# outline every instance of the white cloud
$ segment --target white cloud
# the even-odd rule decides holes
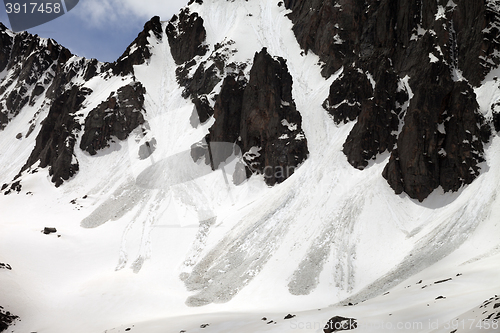
[[[159,16],[163,20],[169,20],[173,14],[177,13],[179,9],[187,5],[188,0],[144,0],[140,1],[134,0],[84,0],[79,2],[78,6],[74,10],[87,22],[93,25],[100,26],[111,24],[121,24],[126,25],[129,19],[144,21],[144,22],[154,16]]]
[[[188,4],[188,0],[169,0],[165,1],[159,0],[148,0],[144,1],[130,0],[123,1],[128,4],[126,5],[133,10],[132,11],[143,17],[149,18],[156,15],[160,16],[162,20],[169,20],[173,14],[175,14],[183,7]]]

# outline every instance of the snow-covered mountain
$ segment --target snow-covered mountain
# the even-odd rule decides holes
[[[500,208],[497,196],[500,179],[500,88],[499,1],[431,0],[413,1],[219,0],[194,0],[167,22],[154,16],[115,63],[105,63],[78,57],[52,40],[0,28],[0,251],[0,328],[10,332],[66,333],[117,332],[331,332],[343,325],[361,332],[499,332]]]

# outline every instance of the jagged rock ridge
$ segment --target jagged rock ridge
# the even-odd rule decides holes
[[[185,7],[164,26],[158,17],[153,17],[119,59],[113,63],[102,63],[73,56],[69,51],[51,40],[46,40],[27,34],[12,34],[3,26],[0,65],[7,69],[7,76],[1,83],[0,89],[12,91],[3,95],[3,104],[8,113],[2,113],[1,120],[4,127],[29,102],[31,106],[42,98],[43,102],[41,110],[34,116],[27,137],[36,129],[38,115],[46,109],[47,115],[36,138],[36,144],[28,160],[11,183],[1,186],[5,194],[21,190],[23,173],[37,172],[37,168],[48,168],[53,182],[58,186],[78,173],[79,164],[74,151],[78,142],[78,147],[92,155],[109,146],[112,140],[125,140],[131,131],[145,122],[143,115],[145,90],[134,76],[134,66],[146,63],[152,55],[151,48],[155,43],[161,43],[165,32],[174,59],[178,67],[176,72],[179,84],[185,88],[183,96],[192,100],[196,110],[195,118],[203,123],[212,117],[217,119],[206,138],[206,142],[222,141],[237,144],[243,153],[247,176],[256,173],[264,173],[267,184],[272,185],[284,181],[308,157],[307,141],[301,127],[301,117],[295,106],[291,92],[292,80],[284,59],[274,58],[264,50],[256,54],[253,64],[229,62],[230,57],[237,52],[231,40],[224,40],[212,46],[206,44],[206,33],[201,16]],[[131,78],[131,83],[124,85],[86,115],[80,112],[86,103],[86,98],[94,92],[81,84],[97,76],[107,81],[114,76]]]
[[[95,155],[97,150],[108,147],[114,136],[123,141],[133,129],[144,123],[143,108],[145,90],[133,75],[133,66],[146,62],[151,56],[150,43],[161,39],[163,34],[159,18],[155,17],[146,23],[144,29],[115,63],[101,63],[94,59],[87,59],[76,57],[68,50],[50,39],[45,39],[25,33],[13,34],[2,25],[0,39],[0,65],[6,74],[0,83],[0,128],[4,128],[26,105],[35,106],[36,102],[41,106],[34,116],[24,137],[28,137],[36,128],[41,113],[45,111],[48,115],[40,123],[40,127],[32,153],[23,167],[11,183],[1,185],[5,195],[22,189],[22,174],[26,172],[37,172],[38,168],[48,167],[52,182],[58,186],[75,175],[80,168],[74,152],[76,144],[82,134],[81,148]],[[113,76],[129,77],[133,82],[118,89],[115,95],[111,96],[85,118],[79,113],[92,90],[84,87],[84,83],[97,76],[109,81]],[[23,139],[20,134],[17,139]]]
[[[323,105],[337,123],[358,120],[344,145],[344,151],[349,162],[356,168],[365,169],[369,160],[386,151],[391,152],[391,159],[383,174],[396,193],[406,192],[410,197],[422,200],[440,185],[445,191],[456,190],[465,184],[469,184],[479,173],[478,165],[483,159],[483,143],[488,140],[488,128],[479,112],[471,86],[477,86],[488,72],[499,64],[497,32],[500,26],[497,1],[421,1],[404,1],[386,0],[368,3],[354,0],[322,1],[286,0],[285,5],[292,11],[289,15],[294,24],[294,32],[302,48],[316,53],[324,63],[322,74],[327,77],[342,69],[339,79],[332,84],[330,95]]]
[[[127,48],[120,58],[114,63],[109,65],[115,75],[125,75],[133,73],[133,66],[142,64],[151,57],[149,37],[153,37],[160,41],[162,40],[163,33],[162,32],[162,27],[159,16],[155,16],[144,25],[144,30],[140,32],[138,36]]]
[[[166,30],[172,55],[175,61],[178,65],[191,60],[196,56],[203,55],[207,52],[207,46],[203,44],[206,37],[206,32],[203,23],[203,19],[196,13],[190,13],[189,8],[183,8],[178,16],[174,15],[167,25]]]
[[[0,93],[2,97],[0,100],[0,129],[4,128],[12,118],[19,114],[22,108],[29,103],[32,105],[33,101],[45,91],[53,92],[58,84],[53,80],[61,69],[61,65],[65,63],[72,56],[70,52],[50,39],[42,41],[39,37],[31,35],[25,32],[18,34],[13,34],[2,24],[0,27],[0,47],[1,51],[0,62],[0,71],[6,71],[6,75],[0,84]]]

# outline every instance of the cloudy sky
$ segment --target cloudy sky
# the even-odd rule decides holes
[[[44,37],[52,38],[69,49],[75,54],[89,58],[96,58],[102,61],[114,61],[120,56],[143,28],[144,23],[154,16],[160,16],[161,20],[169,20],[179,9],[187,4],[188,0],[80,0],[75,8],[61,17],[37,27],[28,30],[28,32]],[[4,6],[0,5],[0,21],[10,28],[10,24]]]

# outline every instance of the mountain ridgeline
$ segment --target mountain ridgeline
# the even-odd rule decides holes
[[[95,228],[109,221],[122,221],[103,231],[102,244],[116,230],[124,230],[116,271],[127,266],[128,251],[138,257],[129,265],[137,274],[152,252],[151,231],[156,226],[167,227],[175,249],[160,261],[169,274],[178,274],[190,293],[186,306],[228,302],[263,271],[266,288],[282,289],[275,278],[287,280],[290,295],[318,295],[327,289],[316,289],[322,278],[347,305],[372,297],[449,254],[465,242],[485,216],[494,216],[495,173],[494,135],[500,132],[500,81],[494,76],[500,63],[500,0],[192,0],[167,22],[153,17],[118,59],[111,63],[79,57],[54,41],[24,32],[15,34],[0,23],[0,133],[4,134],[2,157],[4,175],[0,187],[5,203],[44,195],[55,186],[54,202],[72,207],[57,213],[72,227]],[[476,181],[459,201],[447,194],[435,204],[420,204],[435,191],[455,192]],[[0,332],[19,319],[0,305]],[[14,266],[0,263],[0,274],[26,274],[29,264]],[[231,185],[223,167],[238,156]],[[30,223],[17,230],[17,216],[8,232],[37,231]],[[178,227],[168,205],[179,205]],[[223,168],[224,183],[216,183],[214,170]],[[54,207],[41,201],[46,209],[35,213],[44,214]],[[469,199],[473,204],[450,213]],[[48,214],[36,223],[53,222]],[[331,324],[350,318],[332,317]],[[473,200],[484,195],[492,200]]]
[[[498,112],[489,120],[480,113],[474,90],[491,70],[500,63],[498,34],[500,25],[499,0],[463,1],[433,0],[406,1],[386,0],[371,2],[356,0],[321,1],[317,0],[286,0],[275,5],[287,7],[297,41],[303,50],[317,54],[322,62],[321,73],[325,79],[337,75],[322,106],[336,124],[356,122],[344,144],[343,151],[349,163],[355,168],[364,169],[380,154],[389,153],[390,157],[382,175],[397,194],[405,192],[412,198],[422,201],[440,185],[444,191],[456,191],[480,175],[485,143],[489,141],[494,124],[500,123]],[[297,110],[292,93],[293,80],[285,59],[270,54],[266,48],[255,50],[254,60],[247,62],[229,62],[230,56],[238,52],[229,38],[212,45],[207,44],[203,18],[187,6],[166,23],[155,17],[145,24],[144,29],[115,63],[104,63],[75,56],[55,42],[25,33],[14,34],[1,25],[0,46],[0,69],[5,73],[0,83],[0,128],[5,128],[27,105],[39,108],[25,133],[19,133],[17,140],[36,134],[35,145],[29,158],[11,183],[2,185],[5,195],[21,188],[23,173],[36,172],[37,168],[48,168],[54,184],[58,187],[78,174],[79,163],[74,152],[77,148],[93,156],[116,140],[125,140],[136,127],[147,132],[147,110],[144,105],[146,90],[134,74],[134,66],[149,63],[154,43],[167,43],[176,65],[176,77],[185,97],[193,102],[192,125],[196,127],[214,118],[213,125],[199,143],[193,142],[193,160],[208,156],[210,142],[233,142],[241,150],[247,177],[255,173],[265,174],[266,184],[273,185],[283,182],[290,174],[276,171],[299,167],[308,157],[307,139],[302,129],[301,110]],[[83,112],[93,91],[82,84],[96,77],[109,81],[121,77],[124,84],[90,111]],[[233,153],[229,151],[220,153],[213,168]],[[46,117],[40,122],[40,113]]]

